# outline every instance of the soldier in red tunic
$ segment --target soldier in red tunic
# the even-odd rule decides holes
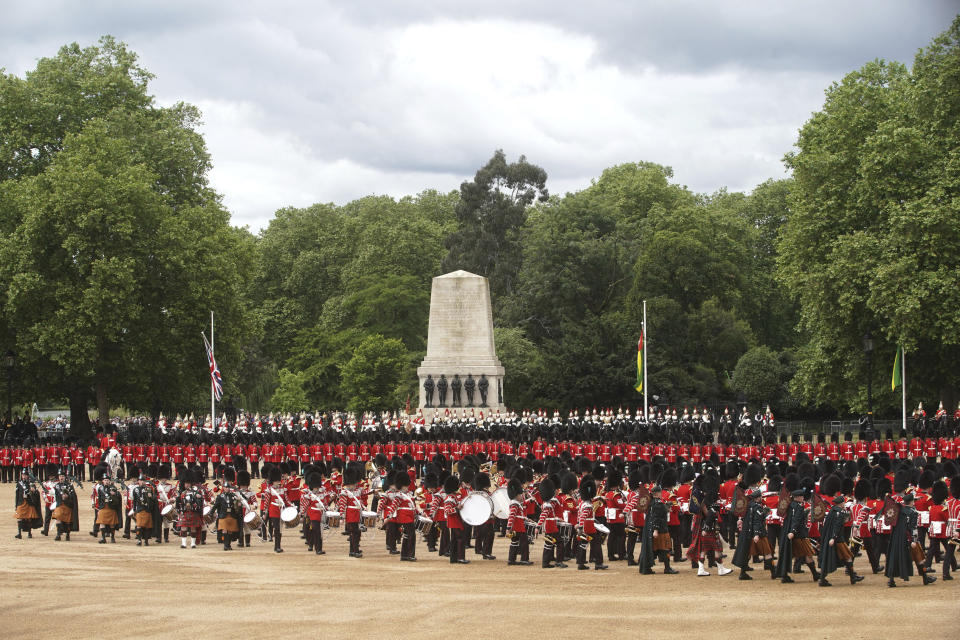
[[[459,515],[460,499],[459,501],[460,480],[452,474],[444,481],[443,491],[446,496],[443,503],[448,528],[450,536],[450,563],[466,564],[470,562],[464,558],[465,550],[464,527]]]
[[[507,485],[508,496],[511,501],[509,507],[509,517],[507,523],[507,536],[511,539],[508,558],[508,565],[521,565],[528,566],[533,564],[529,559],[529,542],[527,534],[524,507],[521,501],[523,496],[523,487],[518,479],[512,478]],[[520,560],[516,560],[519,553]]]
[[[349,537],[349,557],[362,558],[362,552],[360,548],[361,533],[360,522],[363,507],[360,496],[361,492],[357,486],[361,478],[360,470],[350,464],[344,471],[343,478],[343,487],[340,492],[338,503],[339,510],[345,522],[345,530]]]

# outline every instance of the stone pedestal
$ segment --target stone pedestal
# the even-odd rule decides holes
[[[461,409],[473,410],[478,414],[482,410],[485,417],[498,410],[505,412],[502,393],[504,370],[495,353],[489,284],[486,278],[460,270],[433,278],[426,356],[418,369],[419,387],[419,405],[428,421],[437,413],[443,415],[447,409],[459,415]],[[468,398],[467,387],[468,378],[474,382],[473,401]],[[428,375],[433,384],[432,403],[428,397],[426,384]],[[480,391],[481,379],[487,382],[486,402],[483,401]],[[441,400],[441,379],[447,383],[445,397]],[[459,392],[455,393],[456,380],[460,384]]]

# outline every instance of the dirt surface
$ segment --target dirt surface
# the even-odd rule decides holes
[[[883,577],[871,575],[865,558],[858,559],[857,568],[867,579],[855,587],[835,573],[832,588],[818,588],[805,573],[791,586],[772,581],[758,569],[752,582],[737,581],[736,574],[698,578],[687,563],[679,565],[679,576],[642,576],[622,562],[612,563],[608,571],[546,570],[539,568],[540,538],[531,547],[532,567],[506,566],[506,539],[496,539],[496,561],[483,561],[466,550],[471,564],[454,566],[418,543],[418,563],[403,563],[385,553],[383,531],[363,535],[364,559],[348,558],[346,539],[337,529],[325,532],[325,556],[308,553],[297,532],[283,536],[284,554],[274,554],[271,543],[253,542],[253,548],[225,552],[212,538],[205,547],[183,550],[175,543],[139,548],[132,539],[101,546],[89,533],[94,515],[89,507],[89,486],[81,492],[80,532],[67,543],[35,533],[33,539],[15,540],[16,522],[13,516],[14,484],[0,485],[0,501],[8,507],[0,522],[0,637],[60,638],[179,637],[307,637],[438,638],[490,636],[543,637],[757,638],[956,638],[960,603],[960,580],[923,587],[918,578],[889,590]]]

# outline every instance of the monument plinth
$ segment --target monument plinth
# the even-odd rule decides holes
[[[497,410],[505,411],[502,389],[504,370],[495,352],[489,284],[485,277],[460,270],[436,277],[432,281],[431,299],[426,356],[418,369],[419,387],[419,405],[427,421],[437,414],[442,416],[448,409],[459,414],[461,409],[482,411],[486,417]]]

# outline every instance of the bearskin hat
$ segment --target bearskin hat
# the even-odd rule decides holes
[[[676,486],[677,482],[677,473],[675,469],[671,468],[668,468],[663,471],[658,480],[658,484],[665,490],[668,490]]]
[[[947,460],[942,463],[941,468],[941,477],[947,479],[952,478],[960,473],[960,468],[951,460]]]
[[[894,491],[889,478],[882,476],[875,482],[874,495],[878,498],[883,498]]]
[[[932,485],[930,497],[931,502],[938,505],[942,504],[947,498],[949,494],[948,488],[945,482],[941,480],[937,480]]]
[[[269,468],[268,477],[269,482],[279,482],[282,477],[282,473],[281,468],[275,467]]]
[[[777,493],[781,490],[783,480],[780,475],[774,475],[769,477],[767,485],[767,491]]]
[[[106,467],[103,467],[99,465],[94,468],[94,481],[100,481],[104,479],[108,475],[108,471]]]
[[[204,475],[200,468],[194,468],[192,471],[193,484],[200,484],[204,483]]]
[[[279,470],[280,471],[282,475],[286,475],[290,473],[290,467],[288,463],[286,462],[280,462],[278,466]]]
[[[386,467],[388,463],[388,459],[386,455],[382,453],[377,453],[374,459],[375,465],[379,467]]]
[[[921,489],[925,490],[930,489],[933,485],[936,478],[935,477],[933,472],[929,470],[926,470],[922,472],[917,480],[917,486]]]
[[[854,478],[843,476],[842,481],[840,493],[846,496],[852,494],[854,486]]]
[[[759,484],[762,480],[765,474],[764,467],[756,463],[750,463],[747,467],[743,477],[743,484],[747,486],[753,486]]]
[[[831,497],[838,493],[841,489],[842,481],[840,477],[834,474],[830,474],[823,478],[820,483],[820,491],[821,495]]]
[[[609,490],[617,490],[622,486],[623,480],[623,476],[621,472],[615,469],[611,469],[607,474],[606,483],[606,488]]]
[[[740,470],[738,463],[735,461],[728,461],[725,465],[724,470],[726,479],[735,479],[739,476]]]
[[[469,465],[465,467],[461,464],[462,465],[458,466],[460,478],[463,483],[468,485],[472,485],[473,480],[476,474],[476,469]]]
[[[238,486],[249,486],[251,481],[251,473],[245,470],[239,470],[236,475],[236,479]]]
[[[871,497],[872,493],[872,484],[867,480],[862,479],[855,484],[853,491],[854,498],[859,501],[865,500]]]
[[[893,491],[896,493],[901,493],[906,490],[910,483],[911,475],[908,471],[898,471],[895,475],[893,485]]]
[[[147,467],[147,473],[148,477],[153,478],[158,478],[158,465],[154,463],[150,463]]]
[[[431,491],[436,490],[439,486],[439,481],[438,474],[434,472],[431,472],[424,475],[422,484],[426,489]]]
[[[679,475],[679,483],[685,483],[693,481],[696,475],[696,474],[692,466],[686,465],[681,467]]]
[[[596,495],[596,484],[591,476],[585,476],[580,484],[579,490],[581,499],[588,502],[592,500]]]
[[[232,467],[226,467],[223,471],[223,477],[225,481],[232,483],[236,482],[236,470]]]
[[[472,484],[472,487],[477,491],[484,491],[489,489],[491,485],[491,480],[489,474],[485,472],[478,472],[474,477]]]
[[[633,490],[637,488],[642,484],[641,475],[639,470],[635,470],[628,475],[628,485],[629,489]]]
[[[159,465],[157,472],[157,478],[161,480],[169,480],[171,476],[170,468],[166,465]]]
[[[343,483],[346,485],[353,485],[360,481],[362,474],[356,467],[352,466],[348,466],[344,471],[343,476]]]
[[[956,475],[951,478],[949,486],[950,494],[953,498],[960,499],[960,475]]]
[[[327,477],[328,473],[325,463],[321,461],[313,462],[314,471],[318,473],[323,477]]]
[[[507,489],[508,497],[512,500],[518,497],[523,493],[523,489],[522,485],[518,480],[514,478],[509,481],[507,485]]]
[[[443,486],[443,491],[449,495],[455,493],[459,490],[461,484],[460,479],[455,476],[451,475],[444,480]]]
[[[569,494],[577,489],[579,484],[579,480],[575,473],[569,472],[561,476],[561,492],[565,494]]]
[[[783,480],[783,485],[788,491],[792,492],[800,488],[801,479],[798,473],[789,473]]]
[[[399,489],[403,489],[407,488],[410,484],[411,480],[410,475],[407,471],[397,471],[394,476],[393,480],[395,486]]]
[[[599,482],[605,478],[606,474],[606,469],[601,463],[597,463],[593,465],[591,470],[591,474],[596,482]]]
[[[309,489],[313,490],[317,489],[321,486],[323,481],[321,476],[318,473],[314,472],[306,475],[306,483]]]

